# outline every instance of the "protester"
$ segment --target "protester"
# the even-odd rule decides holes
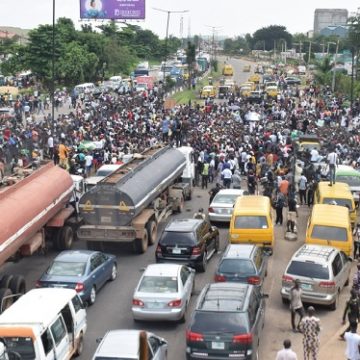
[[[344,337],[344,338],[346,342],[346,348],[345,355],[347,360],[360,360],[360,336],[357,332],[357,323],[355,322],[351,322],[350,325],[350,331],[345,332]]]
[[[346,303],[344,311],[342,320],[342,324],[345,324],[345,320],[346,316],[348,317],[349,325],[347,328],[340,336],[341,339],[344,340],[344,334],[350,330],[350,325],[354,323],[356,324],[359,322],[360,316],[360,302],[357,291],[355,289],[351,289],[350,294],[350,298]]]
[[[301,321],[299,327],[300,330],[303,334],[303,342],[304,356],[304,360],[318,360],[318,356],[320,341],[319,337],[320,331],[320,320],[315,317],[315,311],[314,307],[310,306],[307,310],[307,315]]]
[[[301,298],[302,294],[302,290],[300,287],[300,280],[295,278],[294,285],[290,290],[290,302],[291,320],[291,324],[293,332],[297,332],[299,329],[299,325],[301,321],[304,316],[304,310]],[[299,321],[297,325],[295,323],[296,314],[298,314],[300,317]]]
[[[298,359],[296,354],[291,348],[291,342],[289,339],[285,339],[283,343],[284,348],[277,353],[276,360],[296,360]]]

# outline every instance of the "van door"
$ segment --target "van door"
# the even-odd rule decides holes
[[[56,359],[55,354],[55,350],[54,341],[49,328],[47,328],[45,332],[41,335],[41,339],[45,355],[45,359],[48,360],[54,360]]]
[[[68,359],[69,353],[71,347],[68,335],[64,321],[61,315],[58,315],[54,322],[50,325],[50,329],[55,345],[55,360],[64,360]]]
[[[74,324],[75,338],[77,338],[82,330],[83,334],[86,330],[87,323],[86,316],[86,311],[84,306],[81,300],[78,295],[75,295],[72,300],[72,304],[74,311]]]

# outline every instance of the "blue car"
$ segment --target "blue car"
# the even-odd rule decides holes
[[[97,291],[107,282],[115,280],[117,276],[117,265],[116,256],[96,251],[80,250],[64,251],[60,253],[46,271],[36,283],[36,287],[52,287],[71,288],[76,290],[84,302],[86,302],[91,305],[95,303]]]

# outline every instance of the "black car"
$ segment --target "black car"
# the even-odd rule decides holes
[[[213,254],[217,252],[219,248],[219,232],[217,228],[211,225],[207,220],[197,219],[176,219],[169,223],[162,234],[156,250],[156,262],[167,262],[184,263],[190,266],[195,267],[201,271],[205,271],[209,260]]]
[[[285,79],[285,83],[288,85],[299,85],[301,84],[301,80],[299,78],[295,77],[288,77],[286,78]]]
[[[268,253],[261,247],[249,244],[230,244],[226,248],[217,268],[215,274],[215,282],[236,282],[247,283],[253,285],[261,286],[267,274]]]
[[[259,344],[264,323],[265,299],[266,295],[261,294],[260,288],[252,285],[236,283],[217,283],[206,285],[199,297],[199,299],[186,332],[186,356],[187,360],[194,359],[216,359],[235,358],[247,360],[255,360],[259,359]]]
[[[246,99],[247,102],[252,103],[260,104],[263,100],[263,96],[261,91],[252,91],[248,97]]]

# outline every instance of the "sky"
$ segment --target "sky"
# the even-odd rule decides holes
[[[270,25],[284,25],[290,33],[305,32],[313,29],[314,15],[315,8],[343,8],[354,13],[360,5],[359,0],[301,0],[297,1],[291,0],[260,0],[256,1],[246,0],[183,0],[179,1],[171,0],[146,0],[146,21],[131,22],[153,31],[161,37],[165,37],[166,27],[166,14],[152,9],[159,8],[172,11],[189,10],[189,12],[183,15],[183,37],[196,34],[204,36],[212,35],[212,27],[216,27],[217,33],[220,37],[227,36],[231,37],[248,33],[254,33],[257,29]],[[53,0],[0,0],[0,26],[11,26],[32,29],[41,24],[48,24],[52,22],[52,6]],[[81,28],[79,0],[56,0],[56,17],[67,17],[73,20],[76,27]],[[169,34],[180,37],[181,14],[171,14],[170,20]],[[95,26],[102,21],[91,21]]]

